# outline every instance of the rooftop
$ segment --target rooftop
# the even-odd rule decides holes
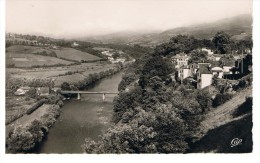
[[[210,64],[208,63],[199,63],[199,72],[202,74],[211,74],[210,68]]]
[[[214,57],[222,57],[224,55],[220,54],[213,54]]]
[[[211,70],[216,72],[220,72],[224,70],[220,67],[213,67]]]

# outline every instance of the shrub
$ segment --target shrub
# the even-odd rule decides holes
[[[211,95],[210,97],[209,92],[203,91],[198,91],[197,94],[196,99],[200,105],[200,108],[201,106],[203,112],[208,111],[211,106],[212,102],[211,99]]]
[[[61,106],[60,107],[64,105],[63,101],[61,100],[59,100],[57,104],[57,105]]]
[[[61,90],[71,90],[70,85],[68,82],[63,82],[61,85]]]
[[[217,94],[214,100],[213,101],[212,105],[214,106],[212,107],[216,107],[224,103],[232,98],[232,95],[227,93],[223,94]]]
[[[238,107],[234,113],[233,112],[233,117],[237,117],[244,114],[251,112],[252,112],[252,110],[253,98],[251,97],[247,97],[245,102],[239,106]]]
[[[46,102],[46,99],[43,99],[39,101],[34,105],[26,111],[26,114],[30,115],[28,114],[30,114],[41,106]]]
[[[37,93],[37,92],[35,88],[30,88],[26,93],[27,96],[31,98],[35,98],[35,97]]]

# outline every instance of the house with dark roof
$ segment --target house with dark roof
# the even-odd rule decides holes
[[[199,64],[198,68],[199,66],[197,73],[197,88],[200,89],[201,89],[210,85],[211,85],[212,81],[213,73],[212,75],[211,69],[211,65],[208,63],[199,63],[198,66]]]
[[[247,74],[251,72],[252,70],[252,56],[251,54],[247,54],[247,55],[242,58],[243,59],[237,59],[239,60],[235,61],[235,66],[238,72],[238,73],[243,74]]]

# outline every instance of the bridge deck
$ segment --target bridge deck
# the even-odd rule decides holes
[[[82,91],[61,91],[61,94],[70,94],[68,93],[75,94],[117,94],[120,92],[96,92]]]

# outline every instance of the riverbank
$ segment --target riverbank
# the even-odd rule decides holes
[[[42,142],[34,152],[35,153],[57,153],[61,154],[68,153],[83,153],[81,146],[85,142],[85,138],[90,138],[97,141],[100,139],[100,135],[104,134],[108,129],[114,125],[112,121],[113,111],[113,100],[116,95],[107,95],[105,101],[102,100],[102,95],[97,95],[93,94],[89,95],[85,94],[81,96],[81,101],[74,98],[64,101],[64,106],[61,108],[62,112],[54,125],[50,129],[47,136],[46,140]],[[103,79],[97,82],[93,88],[89,88],[88,91],[114,91],[118,89],[118,85],[121,79],[123,72],[121,71],[114,75]]]
[[[9,133],[6,139],[6,153],[27,153],[33,150],[43,139],[47,134],[48,133],[48,129],[55,123],[56,119],[60,114],[61,110],[59,105],[52,105],[45,107],[45,111],[44,114],[40,109],[36,110],[32,116],[31,114],[31,118],[25,117],[21,118],[22,122],[22,123],[18,125],[14,125],[14,129]],[[37,115],[36,117],[32,118],[33,115]],[[42,112],[42,115],[38,113],[38,112]],[[40,117],[38,116],[41,115]]]
[[[43,123],[45,125],[41,125],[42,124],[41,120],[42,122],[41,116],[27,116],[27,115],[20,118],[19,118],[12,123],[7,126],[6,125],[7,130],[6,135],[7,144],[6,145],[7,153],[19,153],[24,152],[26,153],[35,150],[33,150],[35,146],[38,146],[42,139],[43,138],[39,139],[41,140],[34,138],[30,136],[35,134],[29,132],[28,129],[30,129],[32,125],[36,122],[40,124],[40,126],[45,126],[42,128],[46,129],[50,128],[52,124],[47,126]],[[103,78],[94,78],[92,77],[96,77],[92,74],[88,75],[93,79],[91,81],[93,82],[89,83],[85,83],[85,87],[82,88],[86,88],[89,85],[93,86],[94,85],[104,78],[115,74],[119,72],[122,68],[119,69],[115,69],[118,71],[111,71],[113,72],[112,74],[110,70],[100,73],[105,75],[101,77]],[[17,145],[18,141],[17,137],[23,136],[24,132],[28,135],[24,138],[24,141],[30,141],[27,139],[32,139],[31,142],[24,147],[23,145]],[[53,118],[48,116],[49,112],[47,110],[46,116],[44,113],[43,117],[49,117],[50,119],[44,121],[50,121],[55,122],[57,117]],[[46,136],[49,133],[41,130],[43,129],[39,129],[38,133],[42,133],[40,135],[44,134],[43,135],[42,137]],[[40,110],[40,112],[44,112],[43,109],[39,108],[37,110],[32,113],[32,115],[37,114]],[[59,96],[59,93],[57,92],[58,94],[55,96]],[[57,102],[59,101],[55,100],[53,100]],[[56,114],[60,114],[60,112]],[[23,119],[27,119],[25,120],[23,121]],[[17,148],[15,147],[13,146],[17,146]],[[25,123],[20,123],[23,122],[24,122]]]

